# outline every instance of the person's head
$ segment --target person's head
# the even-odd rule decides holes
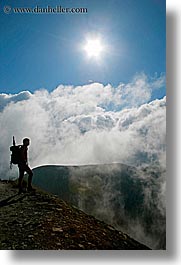
[[[24,138],[23,141],[23,145],[28,146],[29,146],[30,142],[30,139],[28,138]]]

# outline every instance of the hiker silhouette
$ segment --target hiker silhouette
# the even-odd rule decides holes
[[[28,154],[27,156],[28,151],[28,147],[30,144],[30,139],[26,138],[24,138],[23,141],[23,145],[21,145],[20,150],[20,158],[18,162],[19,174],[18,186],[19,188],[19,194],[25,191],[23,190],[22,186],[22,183],[25,171],[26,172],[28,173],[28,191],[32,191],[36,190],[32,188],[32,181],[33,173],[29,166],[28,165]]]

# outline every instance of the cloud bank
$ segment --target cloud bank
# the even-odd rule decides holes
[[[0,179],[18,177],[17,168],[9,169],[10,152],[9,147],[12,143],[12,138],[14,134],[19,145],[24,137],[31,137],[31,143],[29,157],[31,167],[50,164],[65,165],[77,165],[122,163],[137,167],[137,175],[131,174],[124,178],[116,179],[120,185],[111,182],[111,173],[107,175],[107,171],[101,185],[103,200],[106,204],[103,208],[98,199],[96,206],[98,212],[113,219],[111,202],[116,202],[121,207],[116,212],[117,221],[121,221],[125,215],[125,223],[128,222],[129,231],[137,238],[157,248],[165,244],[164,238],[156,247],[157,239],[156,234],[165,236],[165,200],[166,182],[165,178],[166,158],[166,97],[151,101],[153,92],[164,87],[166,81],[164,76],[149,78],[143,73],[134,77],[130,83],[126,84],[121,83],[116,88],[109,84],[93,83],[81,86],[69,86],[61,85],[51,92],[44,89],[33,92],[23,91],[17,95],[0,94],[0,123],[1,127],[0,148],[1,152],[0,161]],[[133,192],[133,188],[139,198],[144,194],[143,206],[138,207],[138,210],[143,211],[138,217],[139,220],[127,216],[124,198],[131,200],[132,196],[128,196],[128,190]],[[144,216],[149,223],[149,234],[145,233]],[[121,189],[116,192],[111,187],[115,185]],[[153,215],[155,217],[150,228]],[[85,178],[85,173],[80,176]],[[109,171],[113,172],[111,166]],[[90,178],[90,182],[95,179]]]
[[[33,167],[40,165],[51,164],[91,164],[119,162],[139,166],[155,164],[165,168],[166,98],[150,102],[153,91],[164,86],[165,80],[164,76],[149,79],[144,73],[135,76],[131,82],[127,84],[121,84],[117,87],[96,83],[80,86],[67,86],[61,85],[51,92],[44,89],[36,91],[33,94],[27,91],[14,95],[0,94],[0,118],[1,130],[0,147],[1,151],[0,164],[0,178],[7,178],[13,175],[13,171],[9,171],[9,159],[10,155],[9,148],[12,142],[12,137],[14,134],[19,145],[24,137],[31,137],[30,156],[30,165]]]

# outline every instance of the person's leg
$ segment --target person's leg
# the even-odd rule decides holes
[[[23,189],[22,188],[22,183],[24,175],[24,168],[21,166],[19,166],[19,176],[18,183],[19,193],[21,193]]]
[[[32,189],[32,181],[33,173],[29,166],[26,166],[26,170],[25,170],[28,174],[28,189]]]

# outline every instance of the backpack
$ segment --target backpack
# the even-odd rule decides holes
[[[14,135],[13,138],[13,144],[10,148],[11,153],[12,151],[10,163],[11,165],[13,164],[17,165],[21,160],[21,147],[23,146],[19,145],[16,145]]]

